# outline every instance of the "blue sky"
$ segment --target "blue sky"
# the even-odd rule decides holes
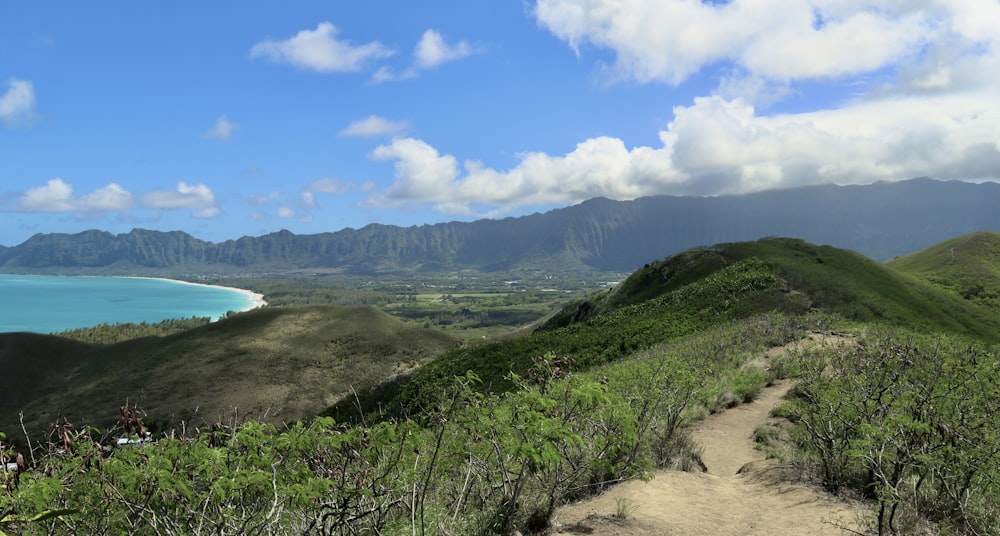
[[[556,0],[477,2],[444,0],[431,2],[376,1],[358,2],[27,2],[4,5],[0,30],[0,245],[13,246],[40,232],[72,233],[95,228],[122,234],[133,228],[181,230],[213,242],[287,229],[304,235],[378,223],[406,225],[524,215],[600,196],[624,200],[646,195],[720,195],[821,183],[860,184],[928,176],[941,179],[996,180],[1000,175],[1000,8],[998,0],[929,0],[866,2],[851,0],[734,0],[710,3],[687,0]]]

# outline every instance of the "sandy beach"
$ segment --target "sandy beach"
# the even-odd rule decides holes
[[[263,295],[246,289],[217,285],[212,285],[181,280],[168,278],[154,277],[129,276],[136,279],[146,279],[159,280],[196,286],[207,287],[211,287],[239,292],[247,297],[248,301],[248,306],[238,312],[247,311],[266,306],[267,303]]]

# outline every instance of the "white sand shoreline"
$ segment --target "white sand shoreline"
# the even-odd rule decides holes
[[[245,289],[219,285],[214,285],[161,277],[133,276],[123,276],[128,278],[139,279],[157,280],[166,281],[188,285],[222,289],[233,291],[243,294],[248,300],[248,306],[237,312],[243,312],[263,307],[267,305],[264,295]]]

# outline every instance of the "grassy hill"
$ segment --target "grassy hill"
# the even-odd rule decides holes
[[[354,388],[363,388],[412,369],[458,344],[441,332],[413,327],[371,307],[310,306],[253,310],[169,337],[149,337],[106,346],[81,343],[59,337],[20,333],[0,334],[0,394],[0,430],[15,431],[19,411],[23,411],[28,425],[38,430],[63,415],[76,425],[89,424],[102,426],[117,419],[119,405],[136,404],[150,414],[146,422],[178,425],[182,419],[190,425],[228,421],[235,416],[271,422],[290,421],[312,416]]]
[[[968,301],[993,308],[1000,306],[1000,232],[978,232],[955,238],[920,251],[893,260],[887,265],[901,272],[909,274],[957,294]]]
[[[645,265],[616,287],[566,307],[533,332],[522,337],[448,352],[413,374],[405,383],[394,382],[374,388],[361,396],[368,411],[383,407],[391,412],[419,412],[439,401],[444,384],[470,370],[482,378],[486,390],[504,391],[512,386],[505,376],[511,371],[522,374],[532,366],[532,358],[549,353],[572,358],[581,371],[620,359],[647,348],[723,323],[773,311],[795,315],[819,310],[855,322],[878,322],[924,332],[938,332],[970,336],[995,342],[1000,335],[1000,318],[986,309],[967,302],[941,288],[899,272],[856,253],[827,246],[818,246],[794,239],[772,238],[729,244],[691,250]],[[342,403],[325,412],[342,420],[356,417],[356,408]]]

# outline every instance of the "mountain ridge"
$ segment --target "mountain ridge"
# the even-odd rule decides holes
[[[984,230],[1000,230],[1000,184],[923,179],[847,186],[822,185],[733,196],[705,197],[652,196],[623,202],[597,197],[572,206],[526,216],[468,222],[450,222],[404,227],[372,223],[362,228],[301,235],[284,230],[255,237],[245,236],[214,244],[182,232],[136,229],[120,235],[94,229],[74,234],[36,234],[18,246],[0,247],[0,272],[92,274],[264,272],[321,269],[355,273],[537,270],[630,272],[650,260],[699,246],[781,236],[853,250],[881,262],[916,251],[956,236]]]

